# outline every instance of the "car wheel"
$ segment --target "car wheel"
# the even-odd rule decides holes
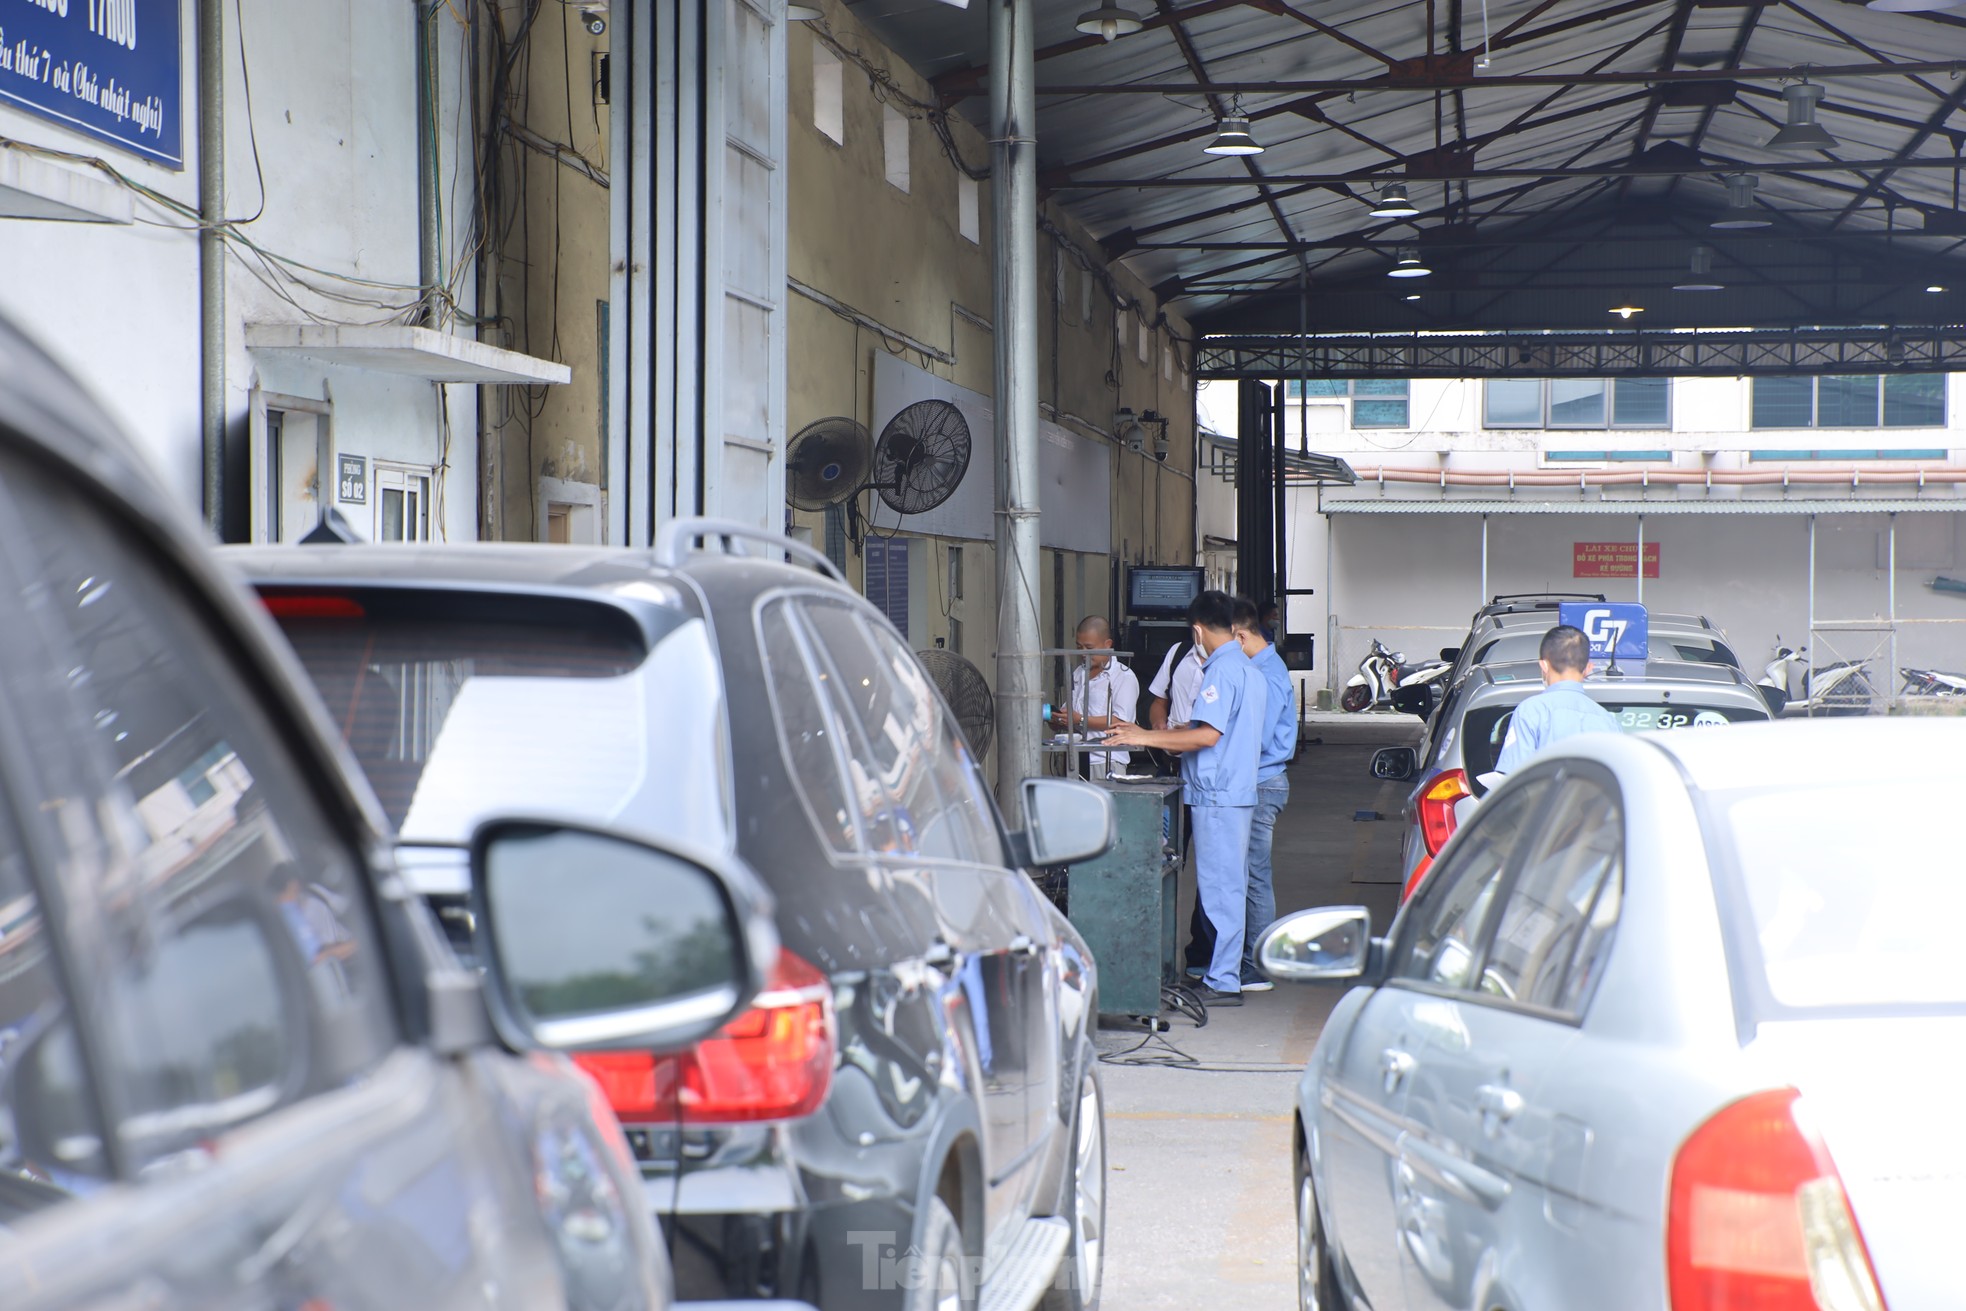
[[[1353,713],[1361,712],[1372,704],[1372,694],[1367,686],[1360,684],[1347,687],[1341,695],[1340,704],[1342,710]]]
[[[1326,1244],[1308,1161],[1300,1151],[1297,1164],[1298,1295],[1300,1311],[1343,1311],[1343,1304],[1336,1290],[1331,1255]]]
[[[1079,1090],[1072,1123],[1071,1152],[1060,1213],[1072,1226],[1071,1240],[1059,1271],[1043,1303],[1043,1311],[1095,1311],[1102,1292],[1107,1173],[1102,1086],[1096,1054],[1089,1046],[1081,1057]]]
[[[910,1279],[905,1304],[907,1311],[967,1311],[975,1305],[975,1290],[972,1286],[970,1261],[963,1245],[960,1227],[946,1203],[939,1196],[928,1200],[919,1248],[921,1264]]]

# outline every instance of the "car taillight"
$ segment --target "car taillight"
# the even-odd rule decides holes
[[[815,1112],[826,1098],[835,1057],[836,1034],[830,983],[818,969],[789,951],[782,950],[768,982],[749,1007],[716,1034],[684,1053],[664,1055],[646,1052],[597,1052],[576,1054],[575,1062],[599,1083],[617,1117],[626,1122],[668,1121],[679,1110],[684,1124],[733,1123],[798,1118]]]
[[[1794,1089],[1777,1089],[1751,1095],[1724,1108],[1693,1132],[1674,1159],[1668,1217],[1668,1269],[1672,1311],[1885,1311],[1873,1269],[1834,1163],[1819,1135],[1810,1126]]]
[[[1418,815],[1427,856],[1437,856],[1455,830],[1457,821],[1455,808],[1458,802],[1472,795],[1465,770],[1457,768],[1444,771],[1434,777],[1421,792],[1418,802]]]
[[[1432,856],[1423,856],[1408,877],[1402,889],[1400,900],[1402,904],[1411,897],[1420,885],[1432,863]]]

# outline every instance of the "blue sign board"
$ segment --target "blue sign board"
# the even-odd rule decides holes
[[[1649,643],[1649,620],[1645,606],[1633,603],[1566,602],[1559,605],[1559,623],[1576,627],[1583,631],[1590,643],[1592,660],[1643,661],[1647,659]]]
[[[0,99],[178,170],[183,168],[181,95],[182,65],[179,0],[13,0],[0,10]]]

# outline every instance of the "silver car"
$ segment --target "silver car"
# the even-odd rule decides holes
[[[1959,969],[1957,925],[1966,917],[1966,879],[1947,802],[1966,788],[1966,729],[1954,722],[1878,721],[1746,726],[1730,732],[1576,736],[1498,787],[1443,852],[1433,874],[1380,940],[1360,907],[1299,912],[1274,924],[1259,948],[1264,970],[1277,980],[1356,979],[1325,1025],[1298,1091],[1295,1130],[1301,1305],[1494,1311],[1754,1307],[1858,1311],[1934,1311],[1966,1305],[1966,1281],[1952,1247],[1966,1209],[1966,1138],[1957,1120],[1966,1053],[1966,972]]]

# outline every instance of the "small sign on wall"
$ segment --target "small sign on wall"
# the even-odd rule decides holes
[[[366,504],[368,499],[368,472],[367,457],[360,455],[338,454],[337,499],[343,502]]]
[[[1632,542],[1575,542],[1573,546],[1573,577],[1578,579],[1593,578],[1637,578],[1638,543]],[[1658,542],[1647,542],[1644,546],[1644,578],[1655,579],[1660,578],[1660,558]]]

